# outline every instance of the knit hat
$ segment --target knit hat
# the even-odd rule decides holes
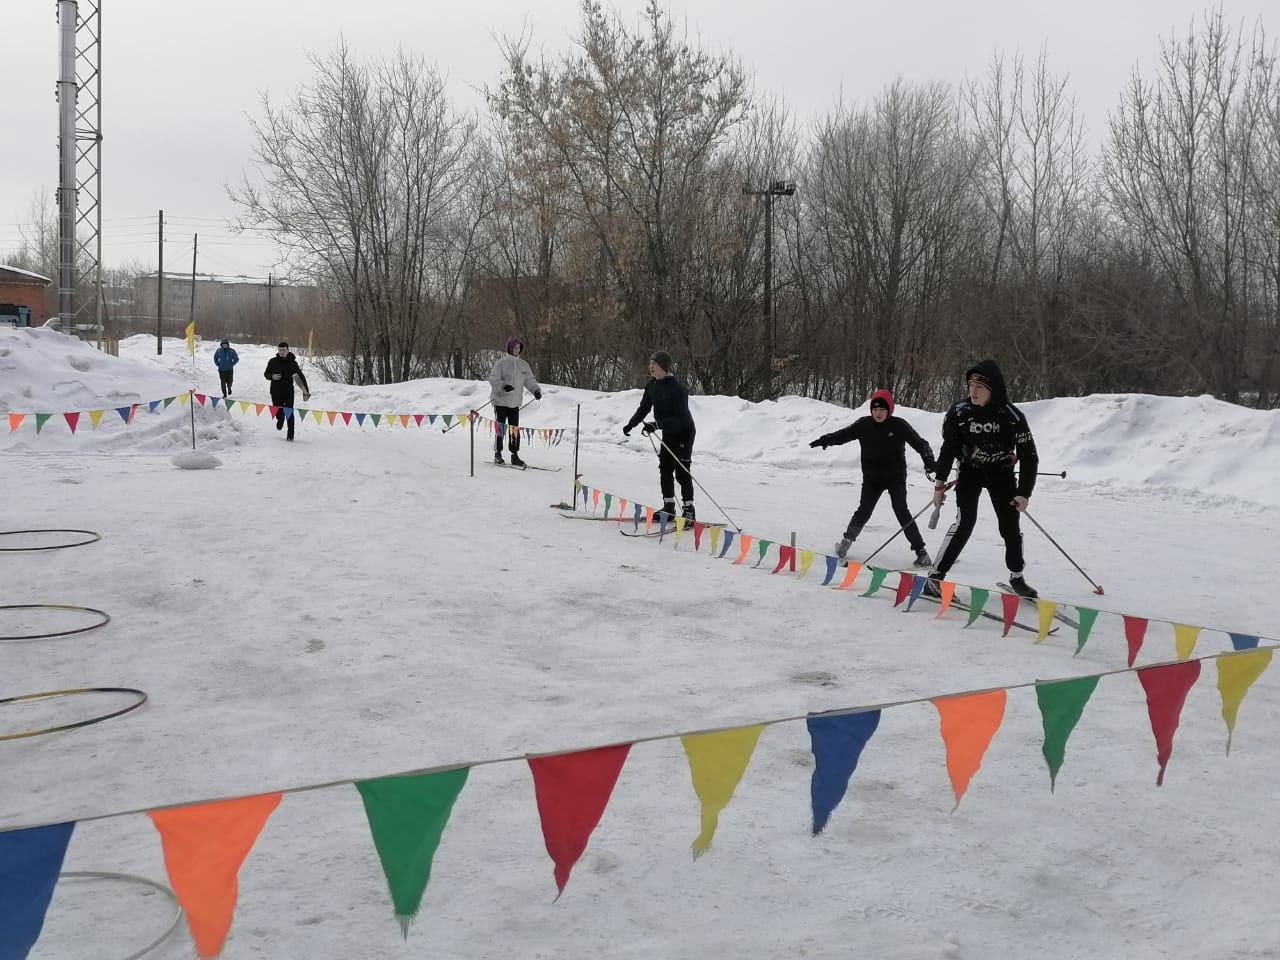
[[[508,354],[515,354],[515,349],[517,345],[522,353],[525,345],[521,338],[512,336],[506,341],[505,348]]]
[[[990,379],[980,371],[971,371],[966,382],[976,382],[987,388],[988,390],[992,389],[992,384]]]
[[[673,362],[670,354],[662,350],[658,350],[651,355],[650,360],[658,365],[666,372],[670,372]]]
[[[226,339],[222,339],[220,342],[221,346],[229,346],[229,341]]]
[[[878,406],[883,408],[892,415],[894,408],[894,400],[890,391],[883,389],[874,391],[870,399],[869,408],[874,409]]]

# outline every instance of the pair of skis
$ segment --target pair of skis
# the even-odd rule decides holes
[[[530,469],[548,472],[560,472],[561,468],[558,467],[554,468],[525,463],[522,465],[518,465],[505,462],[498,462],[490,460],[489,463],[496,467],[501,467],[509,469],[524,470]]]

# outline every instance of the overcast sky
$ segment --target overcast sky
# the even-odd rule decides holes
[[[192,232],[200,232],[200,271],[261,276],[278,269],[269,244],[225,231],[226,219],[236,214],[224,188],[245,170],[251,146],[247,114],[256,115],[262,91],[280,100],[309,76],[307,53],[328,51],[342,34],[357,54],[387,54],[400,45],[439,64],[459,106],[479,108],[475,89],[495,82],[500,69],[495,36],[530,29],[536,44],[552,52],[565,48],[578,20],[577,0],[450,0],[312,0],[308,4],[276,0],[103,0],[103,152],[105,261],[111,266],[133,258],[155,266],[155,212],[166,212],[166,269],[190,269]],[[780,96],[800,120],[820,115],[842,95],[846,101],[866,101],[896,77],[957,83],[984,70],[996,50],[1033,56],[1045,44],[1052,70],[1069,74],[1093,141],[1098,140],[1126,79],[1136,64],[1150,76],[1161,37],[1179,34],[1209,6],[1204,0],[966,0],[786,0],[684,0],[670,8],[708,48],[733,51],[755,75],[758,89]],[[4,0],[0,22],[0,118],[6,143],[0,155],[0,258],[18,245],[18,226],[36,192],[57,187],[57,30],[53,0]],[[1253,23],[1274,0],[1223,0],[1223,10],[1231,24]],[[644,7],[641,0],[613,4],[630,20]],[[1267,26],[1280,31],[1280,19],[1273,14]]]

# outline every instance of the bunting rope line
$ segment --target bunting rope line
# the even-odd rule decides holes
[[[411,777],[516,762],[560,757],[606,749],[724,733],[750,727],[767,727],[790,723],[871,713],[906,706],[928,704],[941,700],[956,700],[986,694],[1052,686],[1056,684],[1090,681],[1127,674],[1139,675],[1147,671],[1236,658],[1248,658],[1280,650],[1278,643],[1244,651],[1230,650],[1178,660],[1153,663],[1139,667],[1127,666],[1100,672],[1045,680],[1040,679],[999,686],[932,694],[876,703],[673,732],[647,735],[600,744],[468,761],[454,762],[354,778],[344,778],[285,787],[263,787],[249,794],[234,794],[183,801],[157,806],[140,807],[78,817],[77,824],[184,808],[229,802],[267,795],[292,795],[352,785],[367,781]],[[63,819],[10,826],[0,825],[0,833],[46,827],[67,822]]]
[[[31,552],[73,548],[102,540],[102,534],[93,531],[63,528],[0,531],[0,538],[14,536],[37,534],[68,533],[86,534],[89,538],[71,543],[28,547],[10,547],[0,546],[0,552]]]
[[[178,929],[183,917],[183,912],[176,895],[170,887],[160,882],[136,875],[124,873],[96,871],[63,871],[59,876],[58,880],[109,880],[144,885],[165,895],[171,903],[175,911],[172,919],[165,931],[145,946],[120,960],[138,960],[159,947]]]
[[[148,700],[148,695],[140,689],[124,687],[89,687],[59,690],[19,695],[0,699],[0,706],[22,702],[30,702],[44,699],[100,693],[119,693],[132,695],[137,698],[135,702],[113,712],[66,724],[29,731],[22,731],[12,734],[0,734],[0,742],[11,741],[30,738],[78,729],[99,723],[128,714],[141,707]]]
[[[1071,607],[1081,614],[1076,654],[1081,653],[1098,615],[1104,614],[1123,619],[1131,667],[1144,642],[1146,627],[1152,622],[1174,627],[1177,649],[1187,652],[1181,660],[1188,660],[1200,631],[1209,630],[1229,636],[1235,650],[1254,649],[1260,641],[1280,642],[1278,638],[1254,632],[1234,631],[1203,625],[1190,624],[1162,617],[1136,615],[1088,605],[1039,597],[1036,604],[1043,610],[1046,606],[1055,611],[1064,607]],[[913,578],[913,585],[895,603],[919,593],[916,585],[923,585],[924,577],[917,572],[863,565],[855,562],[848,563],[845,582],[834,584],[833,580],[839,559],[822,551],[811,551],[796,547],[793,552],[801,570],[795,579],[803,579],[808,573],[808,564],[801,559],[808,554],[809,562],[821,556],[828,564],[828,575],[821,585],[849,591],[864,569],[871,575],[871,584],[864,596],[879,590],[888,574],[895,573]],[[620,522],[644,523],[648,531],[660,513],[657,509],[578,482],[574,510],[579,499],[584,507],[590,502],[593,516],[603,499],[606,517],[613,503],[631,504],[635,513],[630,517],[619,517]],[[785,542],[755,536],[744,531],[725,531],[724,538],[737,537],[756,547],[760,557],[754,566],[759,568],[769,547],[778,547],[781,559],[773,573],[779,573],[792,555],[793,548]],[[680,516],[663,524],[659,540],[660,544],[669,530],[673,530],[674,544],[678,548],[683,534],[690,526]],[[996,591],[948,579],[943,584],[953,590],[959,586],[985,595]],[[700,549],[702,523],[694,522],[694,552]],[[711,553],[720,536],[713,532]],[[725,556],[728,546],[727,542],[716,558]],[[733,562],[745,561],[744,553]]]
[[[22,635],[0,635],[0,642],[17,642],[60,638],[85,633],[101,627],[110,621],[110,615],[99,609],[69,604],[14,604],[0,605],[0,611],[40,609],[81,611],[98,615],[102,619],[84,627],[59,632]]]

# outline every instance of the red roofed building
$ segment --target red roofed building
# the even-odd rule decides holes
[[[41,326],[47,318],[45,310],[46,289],[53,281],[49,278],[18,268],[0,264],[0,323],[21,326]]]

